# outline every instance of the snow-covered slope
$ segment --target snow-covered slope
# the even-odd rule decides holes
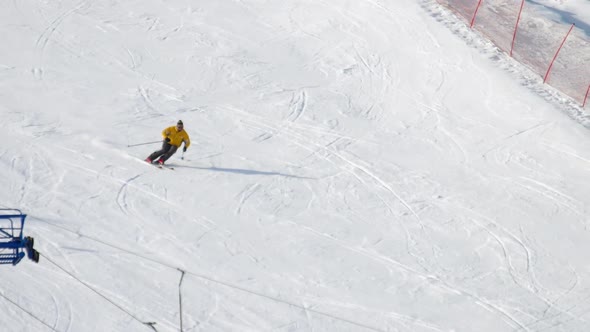
[[[465,28],[447,29],[454,19],[435,4],[408,0],[314,1],[68,1],[6,1],[0,5],[0,142],[0,205],[28,212],[26,234],[35,237],[42,262],[23,261],[16,267],[2,266],[0,331],[520,331],[587,331],[589,327],[590,268],[585,254],[590,248],[590,132],[567,115],[569,105],[552,102],[518,79],[525,74],[500,68],[492,47]],[[160,131],[182,119],[193,143],[181,160],[181,151],[169,160],[174,170],[160,170],[141,161],[160,144],[136,145],[161,140]]]

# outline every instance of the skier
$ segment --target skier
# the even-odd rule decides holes
[[[151,163],[156,162],[161,165],[174,154],[183,142],[184,142],[183,152],[185,152],[190,145],[190,139],[188,134],[183,128],[183,123],[180,119],[175,126],[171,126],[167,128],[162,131],[162,135],[164,139],[163,144],[161,149],[152,153],[147,159],[146,157],[146,162]],[[158,161],[156,159],[159,157]]]

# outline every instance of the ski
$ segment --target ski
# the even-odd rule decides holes
[[[147,160],[138,159],[138,161],[141,161],[142,163],[156,167],[160,169],[164,169],[174,170],[174,168],[173,166],[169,166],[165,164],[163,165],[158,164],[160,163],[154,162],[156,163],[152,162],[152,163],[147,162]]]

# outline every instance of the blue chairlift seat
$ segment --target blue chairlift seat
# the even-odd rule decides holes
[[[31,237],[23,237],[23,232],[26,215],[19,210],[15,209],[0,209],[0,264],[9,264],[16,265],[26,256],[37,263],[39,260],[39,254],[34,248],[34,239]]]

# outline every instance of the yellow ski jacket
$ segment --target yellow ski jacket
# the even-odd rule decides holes
[[[167,128],[162,131],[162,135],[164,139],[168,137],[170,140],[169,144],[178,147],[184,142],[186,148],[190,147],[190,139],[188,133],[183,129],[179,131],[178,130],[176,126],[172,126]]]

